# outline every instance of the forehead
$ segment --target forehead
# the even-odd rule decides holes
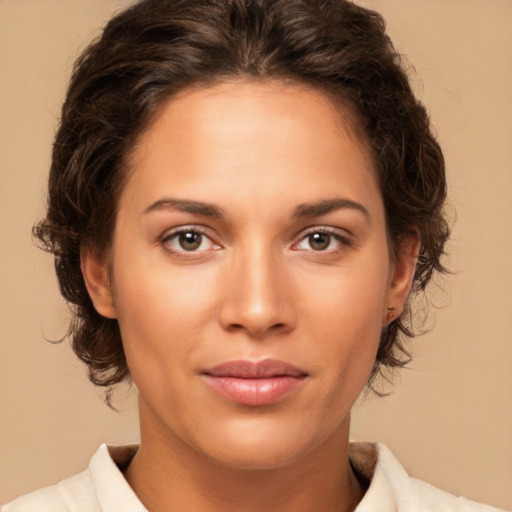
[[[374,168],[370,153],[358,135],[353,116],[350,111],[337,104],[326,94],[309,86],[279,82],[238,81],[221,83],[208,87],[186,89],[163,104],[152,123],[139,140],[130,159],[130,171],[127,188],[137,193],[138,198],[148,204],[165,193],[211,202],[214,193],[220,198],[238,194],[244,188],[251,188],[253,199],[269,200],[273,199],[282,203],[289,197],[307,192],[310,200],[323,199],[335,183],[344,196],[355,193],[353,189],[360,188],[358,193],[375,192]]]
[[[149,126],[137,144],[138,154],[143,145],[155,139],[155,134],[165,129],[172,130],[178,125],[189,128],[192,124],[196,134],[201,136],[208,135],[210,128],[215,127],[218,135],[221,129],[227,136],[244,133],[252,137],[260,127],[261,113],[273,114],[272,119],[268,118],[266,130],[278,129],[280,140],[287,134],[300,135],[302,131],[318,129],[316,139],[328,142],[332,135],[340,134],[351,137],[356,144],[366,146],[366,136],[360,124],[357,114],[333,94],[304,83],[274,79],[265,80],[257,79],[232,79],[205,86],[191,86],[180,91],[162,104],[157,110]],[[191,131],[183,132],[182,136],[190,140]],[[173,134],[179,138],[179,133]]]

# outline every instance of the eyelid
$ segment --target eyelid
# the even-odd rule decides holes
[[[211,250],[218,250],[224,247],[216,241],[216,237],[212,236],[211,230],[203,226],[196,224],[188,224],[174,227],[165,231],[160,238],[160,244],[169,252],[175,255],[190,257],[197,256]],[[305,228],[295,237],[295,241],[292,245],[292,250],[299,250],[317,253],[332,254],[340,251],[347,247],[351,247],[355,245],[352,234],[345,229],[330,226],[320,225]],[[185,249],[177,250],[171,247],[169,241],[180,234],[188,232],[192,232],[200,234],[209,240],[212,246],[207,249],[186,251]],[[316,233],[322,233],[334,237],[339,243],[341,247],[334,249],[327,249],[323,251],[312,249],[299,249],[297,246],[305,240],[309,236]]]
[[[210,230],[200,225],[194,224],[189,225],[182,225],[166,230],[160,238],[160,244],[169,252],[175,255],[185,256],[189,257],[203,253],[209,250],[217,250],[223,247],[214,238],[211,233]],[[171,247],[170,246],[169,241],[175,237],[183,233],[189,233],[191,232],[199,234],[208,239],[214,247],[207,249],[191,251],[181,250],[177,250]]]
[[[335,238],[341,244],[342,248],[321,251],[317,251],[313,249],[307,250],[311,252],[328,254],[331,253],[338,252],[344,248],[355,246],[353,235],[344,229],[321,225],[319,226],[312,226],[301,231],[299,235],[296,238],[297,241],[292,244],[292,249],[296,248],[297,246],[309,236],[316,233],[320,233],[329,235]]]

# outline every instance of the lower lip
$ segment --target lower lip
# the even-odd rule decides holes
[[[206,380],[213,389],[230,400],[239,404],[249,406],[263,406],[273,404],[279,401],[289,395],[301,385],[306,377],[283,376],[279,376],[268,378],[243,378],[205,375]]]

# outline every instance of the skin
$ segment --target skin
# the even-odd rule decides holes
[[[125,476],[148,510],[326,511],[353,510],[365,491],[353,475],[348,459],[350,409],[365,384],[373,366],[382,328],[389,322],[388,305],[399,315],[410,290],[418,241],[407,238],[397,260],[392,257],[387,238],[383,203],[369,152],[355,134],[350,115],[321,92],[305,86],[272,82],[237,81],[183,91],[165,104],[132,153],[129,174],[121,196],[109,262],[103,261],[93,249],[83,249],[82,268],[93,302],[101,315],[118,319],[129,368],[140,395],[141,445]],[[236,358],[258,361],[267,357],[294,364],[308,375],[297,389],[275,404],[255,407],[240,405],[221,396],[206,383],[202,370]],[[185,232],[201,243],[195,248],[183,244]],[[323,246],[314,243],[311,234],[318,233]]]

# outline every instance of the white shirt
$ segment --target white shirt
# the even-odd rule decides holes
[[[148,512],[125,479],[119,467],[126,467],[137,449],[135,445],[111,447],[102,444],[90,461],[88,468],[84,471],[55,485],[44,488],[21,497],[2,507],[0,512]],[[381,444],[359,443],[350,443],[350,461],[356,472],[372,481],[362,500],[357,507],[355,512],[500,512],[496,508],[474,502],[461,497],[456,497],[429,484],[409,476],[387,447]]]

